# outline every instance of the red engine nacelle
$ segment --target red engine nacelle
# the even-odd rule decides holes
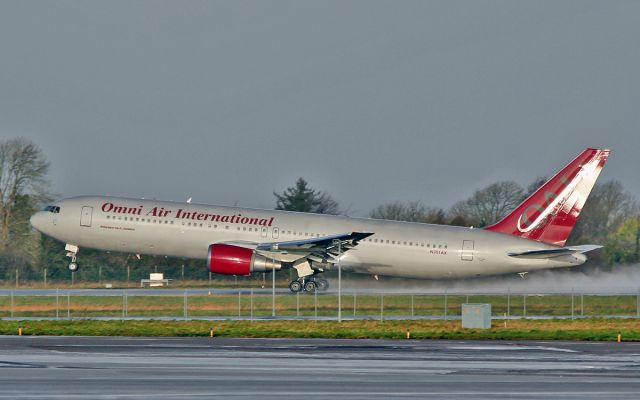
[[[253,272],[262,272],[280,268],[281,266],[279,262],[267,258],[251,249],[228,244],[221,243],[210,245],[208,251],[207,264],[211,272],[220,274],[245,276],[249,275]]]

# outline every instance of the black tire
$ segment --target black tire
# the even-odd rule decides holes
[[[295,281],[290,282],[289,287],[290,291],[294,293],[300,292],[302,289],[302,284],[298,281],[297,280]]]
[[[71,262],[68,266],[68,267],[71,272],[75,272],[78,271],[79,267],[78,263],[74,262]]]
[[[317,287],[317,289],[320,291],[327,291],[329,287],[329,284],[327,280],[323,279],[317,279],[315,280]]]
[[[310,280],[306,282],[305,281],[304,288],[305,292],[309,292],[312,293],[316,291],[317,289],[317,287],[316,282]]]

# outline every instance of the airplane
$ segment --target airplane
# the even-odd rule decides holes
[[[61,200],[34,214],[29,221],[35,229],[64,243],[71,271],[78,271],[77,255],[81,247],[109,251],[203,259],[211,272],[225,275],[248,276],[255,272],[274,272],[293,268],[298,276],[288,284],[291,292],[327,290],[328,284],[321,274],[338,266],[346,271],[382,276],[428,279],[459,278],[528,272],[543,269],[578,266],[587,261],[586,252],[602,247],[596,245],[564,246],[590,192],[610,153],[608,149],[589,148],[584,151],[499,222],[484,228],[451,226],[272,210],[266,210],[105,196],[81,196]]]

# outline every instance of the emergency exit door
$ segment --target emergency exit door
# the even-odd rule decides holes
[[[92,217],[93,207],[88,206],[84,206],[82,207],[80,223],[81,226],[90,227],[92,222]]]

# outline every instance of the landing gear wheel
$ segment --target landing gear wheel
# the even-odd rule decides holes
[[[68,267],[71,272],[75,272],[78,271],[79,267],[79,265],[75,262],[71,262],[68,266]]]
[[[302,289],[302,283],[296,280],[291,282],[290,281],[289,287],[290,291],[294,293],[300,292]]]
[[[329,284],[327,280],[323,279],[316,279],[315,282],[318,290],[321,291],[327,291],[329,287]]]
[[[316,282],[312,281],[306,281],[304,285],[304,290],[307,292],[315,292],[317,288]]]

